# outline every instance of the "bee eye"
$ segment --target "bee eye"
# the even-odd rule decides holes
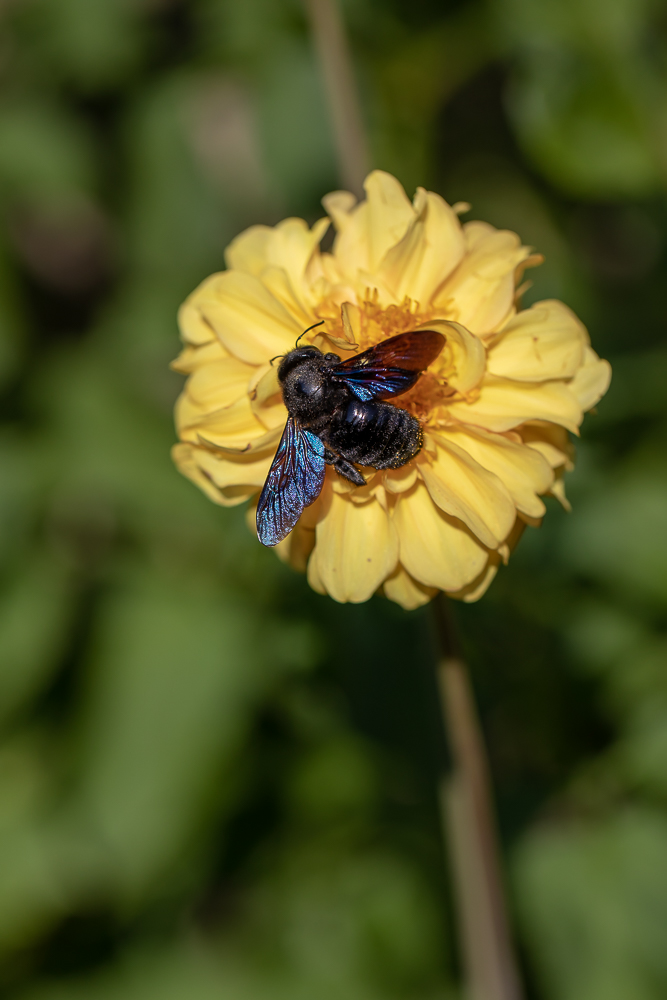
[[[303,395],[309,396],[313,396],[321,390],[321,385],[320,381],[311,375],[304,375],[297,381],[296,386],[297,390]]]

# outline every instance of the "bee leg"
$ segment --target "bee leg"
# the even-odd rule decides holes
[[[331,465],[337,473],[357,486],[362,486],[366,484],[365,479],[352,463],[339,456],[327,449],[326,448],[324,457],[326,463]]]

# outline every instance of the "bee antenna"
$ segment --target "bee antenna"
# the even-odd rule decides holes
[[[295,344],[295,348],[298,347],[299,342],[306,333],[324,323],[326,321],[322,320],[314,324],[305,330],[297,339]]]
[[[277,355],[279,356],[275,356],[271,359],[270,360],[269,364],[272,366],[274,361],[278,359],[279,358],[283,358],[286,356],[284,355]]]

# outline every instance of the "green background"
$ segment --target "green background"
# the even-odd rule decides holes
[[[172,406],[183,380],[166,367],[178,350],[175,309],[197,282],[222,266],[224,246],[244,226],[296,214],[315,221],[321,195],[339,186],[322,86],[302,8],[296,0],[9,0],[0,7],[0,725],[0,997],[33,1000],[444,1000],[461,995],[450,886],[438,831],[434,785],[445,754],[436,711],[429,610],[408,613],[378,598],[362,606],[340,606],[316,594],[249,535],[241,509],[219,510],[176,473],[170,461]],[[653,0],[353,0],[344,9],[376,165],[396,174],[411,195],[417,183],[473,205],[472,217],[513,229],[547,256],[525,301],[556,295],[578,311],[615,373],[609,394],[585,421],[576,471],[568,480],[572,515],[551,502],[544,527],[529,531],[481,604],[456,607],[490,747],[514,918],[529,996],[538,1000],[662,1000],[667,994],[667,475],[666,465],[667,11]]]

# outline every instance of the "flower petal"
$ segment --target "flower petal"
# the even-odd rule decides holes
[[[486,348],[480,339],[458,323],[448,321],[434,320],[419,329],[435,330],[446,337],[447,343],[442,355],[442,363],[449,367],[453,367],[453,371],[447,372],[446,377],[448,384],[461,393],[466,393],[478,385],[486,369]],[[438,366],[436,361],[434,368]]]
[[[315,546],[316,537],[314,528],[305,528],[298,523],[289,534],[279,543],[274,548],[275,553],[282,561],[287,563],[298,572],[306,572],[310,556]]]
[[[261,437],[266,433],[266,429],[255,417],[248,396],[244,396],[230,406],[210,413],[181,431],[185,439],[197,443],[200,438],[220,447],[241,451],[247,448],[252,441]]]
[[[385,580],[382,590],[386,597],[402,606],[406,610],[413,610],[429,602],[437,592],[436,588],[426,587],[419,583],[399,564],[393,574]]]
[[[240,455],[234,458],[203,448],[196,448],[196,459],[200,468],[219,489],[223,490],[231,486],[237,486],[247,488],[253,493],[261,489],[266,479],[272,460],[272,455],[265,455],[260,457]]]
[[[393,518],[399,537],[400,562],[417,581],[426,586],[451,591],[460,590],[480,574],[487,561],[488,553],[461,522],[442,512],[433,502],[425,485],[419,484],[412,493],[399,498],[394,511]]]
[[[190,377],[186,385],[186,391],[194,403],[209,410],[215,410],[231,405],[247,393],[249,382],[255,372],[255,368],[234,357],[228,357],[198,368]]]
[[[178,322],[182,340],[187,344],[198,346],[208,343],[216,339],[215,331],[203,316],[200,307],[200,303],[216,285],[222,273],[215,273],[204,280],[186,299],[180,307],[178,313]]]
[[[317,564],[321,580],[328,593],[337,601],[358,603],[367,600],[395,568],[398,558],[398,538],[392,521],[380,504],[374,499],[364,504],[354,504],[346,496],[330,491],[326,514],[317,524],[316,533]]]
[[[561,504],[566,511],[571,512],[572,507],[565,493],[565,485],[562,476],[562,469],[560,473],[556,478],[553,484],[550,492]]]
[[[416,463],[411,462],[399,468],[386,470],[383,475],[383,481],[385,488],[388,492],[398,494],[403,493],[412,488],[417,480],[418,472]]]
[[[448,409],[451,416],[462,422],[499,432],[510,430],[529,420],[544,420],[560,424],[576,434],[583,418],[582,410],[570,388],[562,382],[522,383],[487,376],[482,385],[479,397],[474,403],[456,402],[449,405]]]
[[[520,430],[521,437],[524,443],[541,454],[553,469],[564,467],[571,471],[574,467],[575,450],[567,431],[558,425],[541,422],[534,422],[522,426]]]
[[[317,593],[324,595],[327,593],[326,589],[322,581],[319,570],[318,557],[318,550],[316,545],[312,552],[308,561],[307,572],[307,578],[309,586]]]
[[[425,456],[419,463],[419,468],[431,498],[444,512],[463,521],[486,547],[495,548],[504,540],[513,525],[516,514],[514,503],[508,491],[497,475],[484,468],[451,438],[434,434],[439,445],[434,461]]]
[[[170,365],[171,369],[185,375],[189,375],[198,368],[212,361],[217,361],[229,355],[218,339],[216,338],[207,343],[199,346],[187,344]]]
[[[311,257],[316,250],[330,223],[328,219],[320,219],[310,230],[305,220],[298,218],[289,218],[282,221],[275,227],[257,226],[250,227],[234,239],[225,252],[225,257],[228,268],[242,271],[257,277],[261,276],[265,268],[275,266],[285,270],[296,289],[300,286]]]
[[[225,261],[229,269],[242,271],[258,278],[263,269],[269,264],[271,255],[270,250],[274,231],[272,227],[261,225],[256,225],[248,228],[234,238],[225,251]]]
[[[381,278],[393,291],[399,303],[407,296],[425,306],[429,303],[433,294],[459,263],[465,253],[465,243],[459,219],[448,204],[438,195],[419,188],[414,203],[415,215],[402,239],[387,251],[378,270]]]
[[[588,346],[585,351],[584,363],[570,383],[569,387],[583,410],[588,411],[595,405],[606,392],[611,380],[611,367],[607,360],[603,360]]]
[[[486,592],[496,576],[501,560],[497,551],[489,554],[488,562],[483,571],[476,580],[468,586],[452,596],[467,603],[473,603],[480,599]]]
[[[561,302],[550,300],[538,303],[514,316],[503,329],[501,337],[489,350],[488,371],[494,375],[514,380],[535,382],[551,379],[561,379],[573,377],[581,365],[587,341],[586,329],[572,312]]]
[[[522,519],[517,519],[509,536],[499,551],[491,552],[487,563],[480,575],[467,586],[457,592],[450,595],[467,603],[472,603],[477,601],[485,594],[496,575],[501,562],[507,564],[510,554],[518,543],[526,526]]]
[[[205,449],[194,447],[188,443],[179,443],[172,448],[172,459],[181,473],[192,481],[215,503],[227,507],[236,506],[248,500],[257,490],[256,486],[249,485],[245,486],[234,482],[223,489],[216,485],[202,464],[202,457],[207,454]]]
[[[471,428],[446,429],[438,432],[438,439],[454,442],[480,464],[499,478],[507,489],[517,509],[533,517],[542,517],[546,508],[537,494],[547,493],[553,482],[553,471],[545,458],[533,449],[502,435]]]
[[[374,170],[366,179],[364,186],[368,198],[354,207],[354,202],[348,193],[336,192],[323,199],[324,207],[330,215],[338,231],[333,251],[342,273],[350,275],[358,270],[372,272],[376,270],[388,249],[400,241],[415,216],[415,211],[403,188],[395,178],[381,170]]]
[[[301,330],[301,326],[255,276],[239,271],[229,271],[218,275],[215,281],[208,284],[204,293],[197,302],[202,315],[214,330],[222,343],[233,355],[250,364],[262,364],[267,362],[271,357],[291,350]]]
[[[486,334],[496,330],[512,311],[515,287],[514,273],[517,266],[530,255],[530,249],[522,246],[516,234],[476,223],[468,223],[463,227],[469,250],[457,268],[434,297],[435,309],[442,308],[447,317],[455,320],[476,334]]]

